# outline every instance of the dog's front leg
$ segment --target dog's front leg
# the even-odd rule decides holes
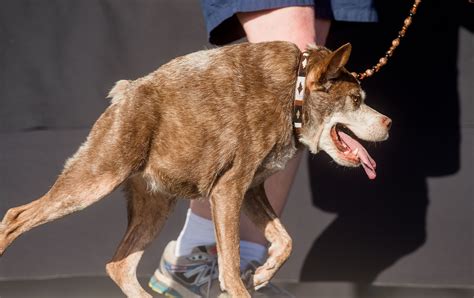
[[[240,276],[240,261],[239,246],[240,238],[239,234],[240,218],[240,211],[245,192],[249,182],[245,176],[237,173],[231,170],[224,174],[221,178],[212,191],[210,197],[212,216],[214,223],[218,254],[219,276],[220,285],[222,290],[227,292],[232,297],[251,297],[243,283]]]
[[[247,191],[243,205],[243,211],[249,218],[265,236],[270,243],[267,260],[261,267],[257,268],[254,277],[254,286],[256,290],[266,285],[288,258],[291,252],[292,246],[292,240],[271,206],[266,195],[263,183]]]

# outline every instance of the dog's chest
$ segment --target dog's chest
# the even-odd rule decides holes
[[[297,148],[293,140],[290,144],[275,146],[265,158],[262,163],[257,172],[254,179],[254,184],[258,184],[274,173],[284,169],[289,160],[294,157],[297,151]]]

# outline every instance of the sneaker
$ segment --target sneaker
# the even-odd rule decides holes
[[[178,257],[175,256],[175,251],[176,241],[171,241],[166,247],[162,256],[159,267],[149,281],[149,285],[152,290],[168,297],[184,297],[188,298],[207,297],[216,297],[221,293],[218,280],[217,250],[215,245],[203,246],[195,247],[189,255]]]
[[[195,247],[190,255],[176,257],[174,253],[175,251],[176,241],[171,241],[166,247],[160,262],[159,267],[149,281],[149,287],[154,291],[165,296],[179,298],[217,297],[221,292],[218,279],[217,250],[215,245],[203,246]],[[271,283],[257,291],[251,291],[252,297],[280,297],[291,298],[295,296]],[[251,285],[253,274],[260,265],[257,261],[251,261],[245,270],[241,277],[246,285]]]

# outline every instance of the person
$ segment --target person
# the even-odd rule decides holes
[[[217,45],[227,44],[245,36],[250,43],[279,40],[293,42],[303,52],[308,44],[324,45],[329,29],[331,19],[357,21],[375,21],[377,16],[371,0],[352,1],[350,9],[346,7],[346,1],[333,1],[332,8],[328,0],[318,0],[237,1],[215,0],[202,0],[201,4],[206,22],[210,42]],[[211,288],[218,289],[218,281],[211,284],[212,280],[217,281],[218,275],[217,271],[214,229],[208,200],[192,200],[188,209],[185,223],[176,241],[170,242],[165,249],[159,266],[150,280],[149,285],[156,292],[180,297],[208,295]],[[243,214],[240,223],[240,245],[241,271],[246,275],[264,262],[267,250],[267,240]],[[285,169],[273,175],[265,181],[265,190],[275,212],[280,216],[283,210],[303,153],[301,150],[287,165]],[[268,295],[282,295],[284,291],[271,284],[266,290]]]

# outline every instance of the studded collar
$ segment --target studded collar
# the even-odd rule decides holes
[[[308,64],[309,52],[305,51],[300,55],[299,59],[299,63],[296,83],[294,95],[293,108],[292,119],[293,117],[293,127],[295,131],[295,136],[298,141],[301,131],[303,124],[303,108],[306,85],[307,65]]]

